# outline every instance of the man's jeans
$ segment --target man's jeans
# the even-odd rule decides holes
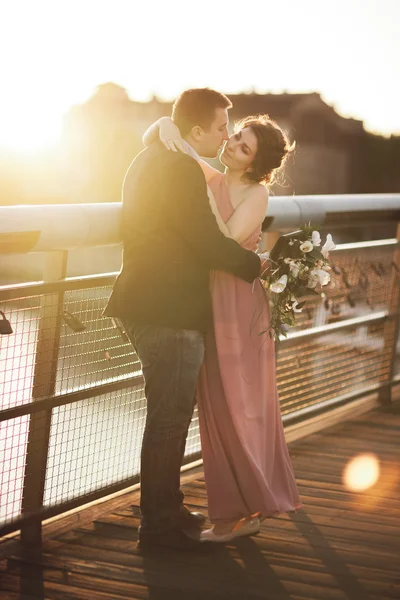
[[[123,321],[124,328],[141,362],[145,383],[145,394],[147,401],[147,415],[141,454],[141,496],[142,532],[157,532],[172,528],[177,524],[179,512],[183,501],[183,494],[180,490],[180,469],[184,454],[187,435],[195,404],[195,393],[198,375],[204,356],[204,338],[200,332],[191,330],[175,330],[171,328],[131,323]]]

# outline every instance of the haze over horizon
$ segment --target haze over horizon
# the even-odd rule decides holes
[[[213,87],[228,94],[253,91],[260,93],[291,93],[316,92],[341,115],[362,120],[367,130],[385,135],[400,134],[400,113],[399,109],[400,5],[399,0],[338,0],[326,4],[313,0],[296,1],[248,0],[245,8],[217,1],[205,0],[188,8],[184,0],[151,1],[139,7],[127,0],[100,3],[89,0],[52,2],[48,0],[16,0],[3,8],[0,50],[3,57],[2,90],[0,97],[0,146],[20,151],[38,149],[52,143],[60,129],[62,116],[72,106],[88,99],[99,84],[111,81],[125,88],[132,99],[145,101],[154,96],[170,101],[187,87]]]

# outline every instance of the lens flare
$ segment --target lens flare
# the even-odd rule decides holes
[[[362,454],[349,461],[344,470],[343,475],[343,482],[346,488],[352,491],[363,491],[373,486],[379,478],[380,471],[379,462],[375,455],[371,454]]]

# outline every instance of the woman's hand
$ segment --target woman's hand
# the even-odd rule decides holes
[[[159,137],[164,146],[169,150],[175,151],[179,150],[184,153],[186,152],[185,142],[182,137],[179,129],[171,118],[168,117],[164,117],[159,120]]]
[[[150,126],[143,135],[142,140],[144,146],[148,147],[154,142],[159,139],[168,150],[176,151],[180,149],[183,153],[187,152],[186,144],[181,136],[179,128],[178,128],[170,117],[162,117]]]

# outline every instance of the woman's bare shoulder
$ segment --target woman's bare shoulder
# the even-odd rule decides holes
[[[250,185],[246,194],[246,200],[250,200],[250,201],[262,204],[267,204],[269,197],[269,191],[267,187],[261,184],[257,183]]]

